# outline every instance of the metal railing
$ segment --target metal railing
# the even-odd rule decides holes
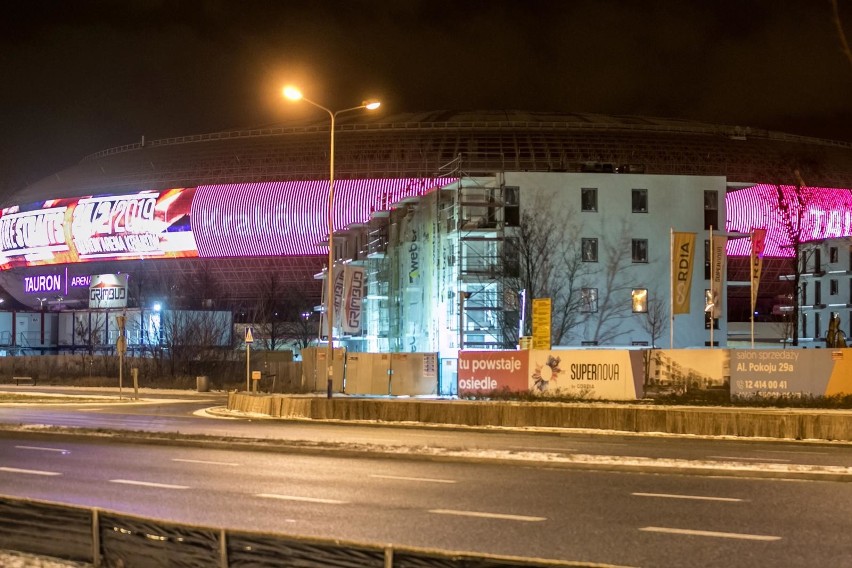
[[[191,566],[229,568],[241,566],[263,567],[296,566],[307,568],[361,567],[366,568],[421,568],[486,567],[491,568],[563,566],[596,566],[594,564],[423,549],[249,532],[174,523],[91,508],[18,498],[0,497],[0,548],[102,566],[121,566],[125,568],[154,568],[174,566]]]

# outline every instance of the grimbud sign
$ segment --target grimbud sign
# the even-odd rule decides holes
[[[91,283],[89,289],[89,307],[97,309],[124,308],[127,306],[127,294],[128,288],[127,284],[128,274],[110,274],[108,275],[97,275],[92,277]]]

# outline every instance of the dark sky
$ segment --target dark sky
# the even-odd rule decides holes
[[[852,65],[842,51],[829,0],[514,0],[342,0],[338,1],[256,0],[8,0],[0,31],[0,190],[16,189],[76,162],[88,153],[130,142],[267,124],[321,115],[306,105],[293,105],[280,98],[280,87],[287,82],[299,83],[308,96],[334,109],[349,107],[369,97],[381,98],[386,113],[426,110],[509,109],[643,115],[691,119],[852,141]],[[847,35],[852,37],[852,1],[838,0]]]

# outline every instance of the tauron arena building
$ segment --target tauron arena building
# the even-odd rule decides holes
[[[771,227],[772,206],[755,219],[755,200],[727,199],[759,184],[797,184],[793,169],[809,187],[823,188],[813,240],[849,238],[852,178],[852,145],[760,130],[653,118],[514,112],[433,112],[387,116],[349,116],[337,124],[335,162],[335,226],[340,233],[340,260],[362,269],[366,284],[358,328],[339,322],[340,335],[351,349],[440,351],[511,346],[529,325],[511,284],[522,223],[544,210],[556,214],[562,242],[550,244],[550,270],[564,270],[569,238],[583,264],[571,289],[581,297],[578,304],[561,304],[582,314],[563,325],[557,344],[618,345],[661,343],[669,334],[668,321],[650,337],[634,302],[639,294],[668,305],[669,230],[695,232],[699,243],[707,240],[709,227],[740,232]],[[0,285],[17,301],[32,308],[59,310],[86,307],[88,283],[94,274],[129,274],[130,305],[143,307],[155,301],[186,309],[213,308],[251,314],[269,289],[309,310],[323,302],[320,275],[327,262],[326,198],[329,161],[328,124],[322,121],[141,142],[99,152],[8,197],[0,218]],[[704,346],[709,338],[704,319],[705,263],[700,244],[693,278],[691,315],[676,318],[676,346]],[[729,242],[728,281],[748,280],[735,256],[743,254],[742,243]],[[772,300],[780,274],[768,262],[762,294]],[[749,295],[746,288],[729,287],[725,302],[730,312]],[[724,342],[726,318],[722,316],[715,340]]]

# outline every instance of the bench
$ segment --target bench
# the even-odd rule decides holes
[[[22,382],[25,384],[30,384],[34,386],[37,384],[35,378],[27,376],[17,376],[12,378],[12,379],[18,387]]]

